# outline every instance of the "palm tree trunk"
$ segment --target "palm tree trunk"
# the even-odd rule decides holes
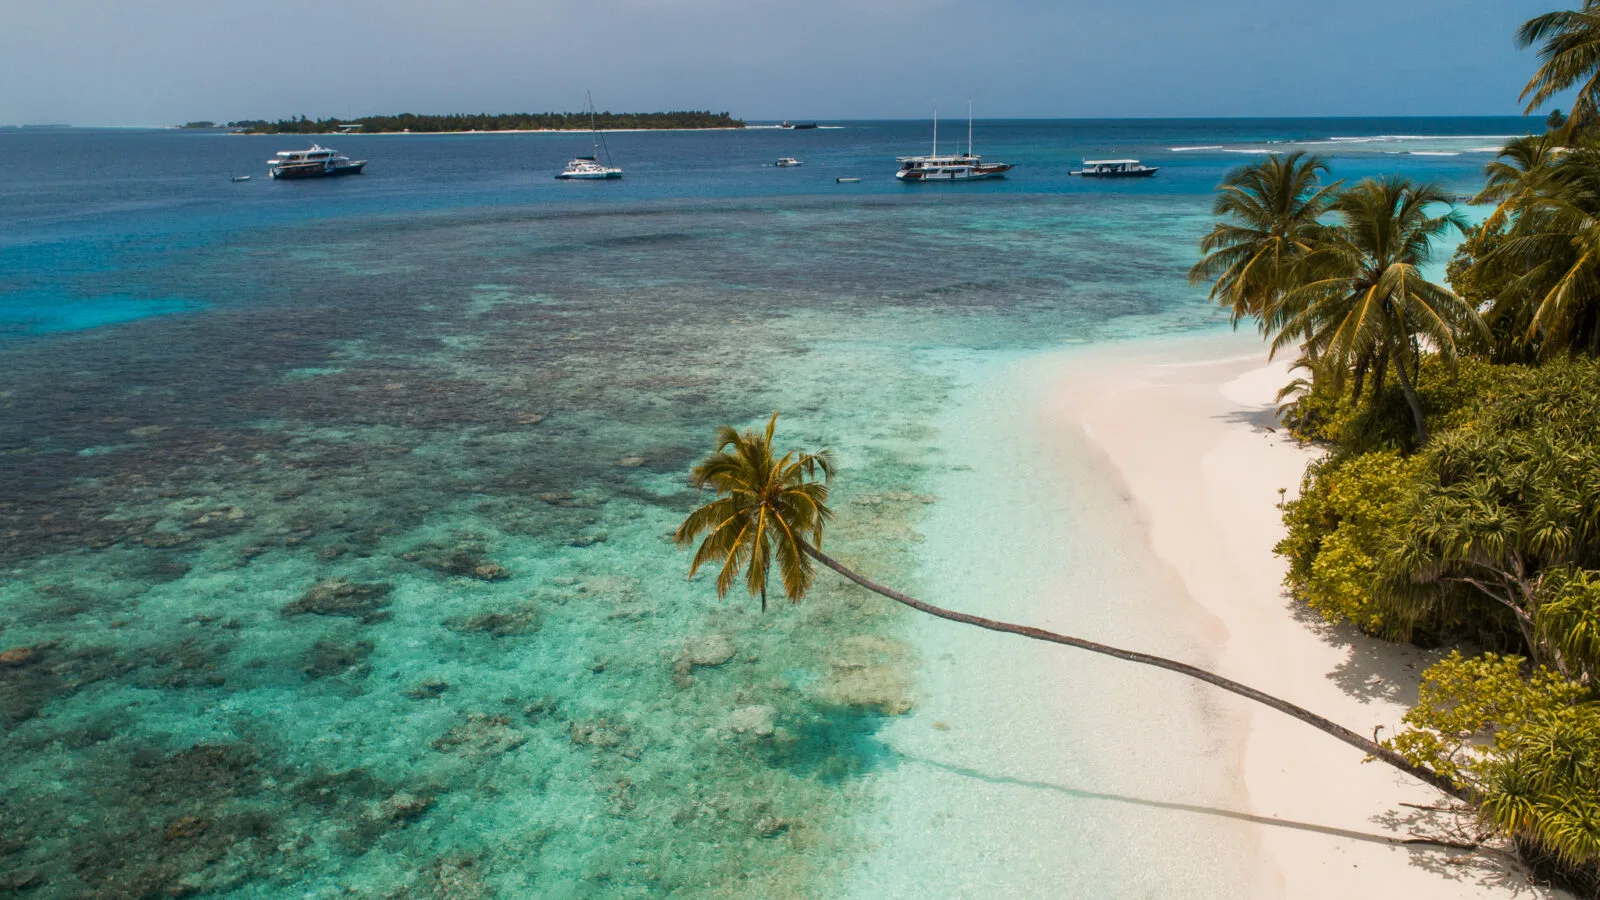
[[[990,630],[1068,646],[1132,662],[1153,666],[1186,675],[1255,701],[1304,722],[1421,781],[1452,797],[1465,801],[1471,799],[1468,792],[1430,769],[1413,764],[1397,753],[1363,736],[1308,710],[1245,685],[1188,664],[1148,654],[1125,650],[1028,626],[1012,624],[934,606],[867,579],[802,540],[801,549],[810,556],[852,582],[892,600],[933,616]]]
[[[1417,440],[1419,445],[1426,443],[1428,436],[1419,397],[1416,391],[1406,365],[1405,354],[1393,356],[1394,367],[1401,384],[1402,390],[1415,422]]]

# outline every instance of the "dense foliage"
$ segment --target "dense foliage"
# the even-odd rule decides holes
[[[1315,391],[1301,404],[1320,403],[1319,437],[1332,440],[1333,453],[1308,469],[1300,498],[1284,505],[1288,534],[1278,548],[1290,561],[1289,587],[1297,597],[1332,618],[1350,620],[1369,632],[1395,638],[1465,636],[1481,644],[1519,650],[1577,676],[1589,670],[1592,664],[1562,649],[1568,632],[1600,634],[1600,605],[1583,612],[1577,599],[1549,608],[1552,592],[1600,566],[1600,363],[1494,366],[1469,361],[1452,377],[1437,363],[1424,366],[1423,402],[1441,432],[1415,452],[1404,438],[1403,415],[1391,393],[1386,403],[1332,403]]]
[[[551,113],[418,115],[409,113],[385,116],[370,116],[346,120],[336,118],[310,119],[302,116],[279,121],[247,120],[229,124],[251,134],[316,134],[337,133],[349,126],[359,126],[357,133],[385,133],[402,132],[425,133],[481,131],[590,130],[591,114],[584,113]],[[741,128],[745,123],[726,112],[692,111],[674,111],[651,113],[595,113],[593,126],[603,130]]]
[[[1235,318],[1254,317],[1276,351],[1295,348],[1305,375],[1283,391],[1285,419],[1299,437],[1324,443],[1329,454],[1307,470],[1299,497],[1284,504],[1287,583],[1294,596],[1327,617],[1384,637],[1459,648],[1425,673],[1418,703],[1389,747],[1466,791],[1483,826],[1511,840],[1529,866],[1588,897],[1600,897],[1600,270],[1600,0],[1584,0],[1581,8],[1538,16],[1518,34],[1524,44],[1539,44],[1542,66],[1524,92],[1535,107],[1560,90],[1579,87],[1571,117],[1551,114],[1546,133],[1511,139],[1488,169],[1477,202],[1494,205],[1485,222],[1469,231],[1439,190],[1393,177],[1324,186],[1325,164],[1313,157],[1262,161],[1231,173],[1219,190],[1218,224],[1202,243],[1203,259],[1190,278],[1213,282],[1212,294]],[[1436,239],[1452,228],[1467,233],[1447,268],[1448,288],[1420,277]]]

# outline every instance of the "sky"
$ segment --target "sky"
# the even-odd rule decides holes
[[[414,113],[578,111],[590,89],[599,108],[622,112],[704,108],[749,119],[927,118],[936,102],[952,113],[973,95],[978,117],[1186,117],[1517,114],[1517,96],[1536,66],[1535,53],[1515,47],[1514,30],[1527,19],[1575,0],[1152,0],[443,0],[0,0],[0,124],[161,125],[197,120]]]

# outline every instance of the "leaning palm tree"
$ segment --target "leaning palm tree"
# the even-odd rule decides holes
[[[1523,24],[1517,33],[1518,44],[1524,48],[1539,43],[1540,67],[1522,91],[1521,99],[1528,101],[1526,111],[1530,113],[1559,92],[1581,84],[1573,101],[1567,127],[1575,129],[1590,125],[1600,111],[1600,0],[1583,0],[1579,9],[1554,11],[1536,17]]]
[[[1272,320],[1281,314],[1277,304],[1289,285],[1294,265],[1323,241],[1326,229],[1318,220],[1332,203],[1339,184],[1320,184],[1329,167],[1321,157],[1297,151],[1284,156],[1273,155],[1229,172],[1219,187],[1212,212],[1221,219],[1201,241],[1202,259],[1188,271],[1191,284],[1212,282],[1210,298],[1231,311],[1231,324],[1254,315],[1264,331],[1270,330]]]
[[[738,431],[728,426],[719,427],[714,451],[692,470],[691,481],[696,487],[714,489],[718,498],[692,511],[675,533],[675,543],[686,548],[705,535],[691,565],[690,578],[704,562],[722,563],[716,585],[719,598],[726,595],[743,567],[748,594],[765,599],[772,555],[777,557],[785,593],[795,604],[801,601],[815,579],[812,559],[872,592],[938,618],[1084,650],[1189,676],[1265,705],[1308,724],[1456,798],[1470,799],[1468,791],[1428,768],[1414,764],[1396,752],[1308,710],[1235,681],[1182,662],[1031,627],[994,620],[936,606],[874,582],[821,551],[822,525],[833,516],[827,504],[833,467],[831,450],[804,453],[792,450],[774,459],[773,438],[778,413],[774,413],[763,431]]]
[[[1428,261],[1432,242],[1452,229],[1465,233],[1467,220],[1453,208],[1433,216],[1429,208],[1450,204],[1449,196],[1435,184],[1418,185],[1399,175],[1367,180],[1341,193],[1331,208],[1342,220],[1333,238],[1302,261],[1302,283],[1286,294],[1282,304],[1298,312],[1283,324],[1272,345],[1274,350],[1302,342],[1321,362],[1319,373],[1336,381],[1363,367],[1392,365],[1413,416],[1418,443],[1427,441],[1427,428],[1412,374],[1420,362],[1423,340],[1448,362],[1455,360],[1458,336],[1468,332],[1487,339],[1487,330],[1473,307],[1444,287],[1424,278],[1420,270]]]
[[[728,426],[719,427],[715,451],[692,470],[691,481],[698,488],[713,488],[720,498],[694,511],[679,528],[674,539],[683,546],[703,532],[707,535],[690,565],[690,578],[706,562],[721,561],[716,584],[719,597],[726,594],[743,566],[749,592],[761,597],[762,609],[766,610],[768,575],[775,557],[784,590],[792,602],[799,602],[815,578],[813,563],[801,548],[821,542],[824,524],[829,517],[827,480],[832,473],[832,453],[827,450],[815,454],[790,452],[775,461],[770,453],[777,416],[774,412],[763,434],[739,432]]]

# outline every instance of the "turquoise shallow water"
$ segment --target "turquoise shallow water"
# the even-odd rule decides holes
[[[857,194],[773,188],[762,142],[724,179],[639,142],[624,193],[576,199],[542,172],[488,168],[521,144],[430,139],[389,152],[390,175],[313,185],[230,184],[140,173],[139,161],[191,138],[218,153],[264,155],[249,138],[63,135],[72,171],[40,169],[13,186],[0,253],[0,536],[0,881],[45,896],[833,896],[859,892],[876,864],[940,853],[937,843],[885,843],[893,790],[918,763],[889,733],[959,695],[939,668],[960,655],[875,599],[824,579],[804,606],[761,611],[743,597],[720,604],[666,537],[696,500],[684,477],[719,423],[753,424],[780,408],[785,443],[836,447],[843,464],[831,547],[886,581],[919,590],[986,581],[925,554],[959,523],[993,519],[992,492],[953,484],[952,466],[994,462],[951,405],[996,365],[1068,343],[1216,328],[1219,318],[1181,278],[1206,219],[1207,188],[1238,155],[1166,147],[1346,134],[1353,123],[1282,128],[1258,123],[1052,131],[1037,123],[992,129],[994,143],[1044,172],[1069,147],[1142,147],[1177,158],[1172,180],[1120,193],[1044,174],[962,192],[870,185]],[[876,165],[922,127],[838,130],[809,154],[818,168]],[[1034,762],[1060,749],[1063,781],[1090,790],[1110,776],[1071,719],[1022,755]],[[1097,842],[1061,842],[1075,869],[1139,894],[1162,888]],[[485,175],[424,180],[443,148],[482,147]],[[1405,164],[1460,184],[1482,160],[1420,155]],[[1040,828],[1088,835],[1071,810],[1037,801]],[[635,136],[671,142],[768,141],[768,135]],[[1070,543],[1095,523],[1069,516],[1050,540]],[[1021,494],[1019,522],[1056,514]],[[1376,167],[1372,149],[1341,158],[1351,172]]]

